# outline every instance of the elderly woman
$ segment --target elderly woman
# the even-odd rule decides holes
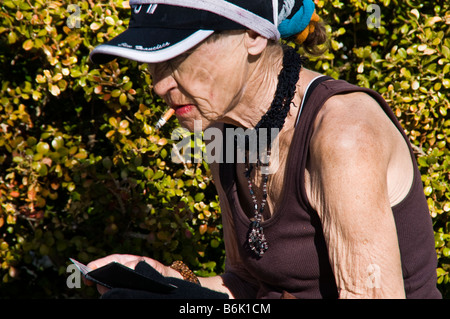
[[[303,59],[291,48],[279,44],[280,37],[297,42],[310,52],[317,52],[317,45],[326,42],[324,28],[315,12],[313,0],[253,0],[249,1],[235,0],[130,0],[132,15],[129,29],[111,41],[96,48],[91,55],[93,62],[104,63],[118,56],[149,64],[155,90],[175,112],[181,126],[194,131],[194,123],[201,123],[202,129],[219,128],[226,135],[230,128],[250,129],[257,134],[267,136],[265,152],[258,152],[257,161],[250,161],[249,150],[243,162],[210,163],[222,206],[224,236],[226,245],[226,272],[220,276],[194,279],[204,288],[238,298],[441,298],[436,286],[436,258],[431,220],[423,191],[420,175],[408,139],[385,101],[375,92],[324,76],[302,67]],[[183,279],[192,274],[182,263],[166,266],[150,258],[128,255],[113,255],[89,263],[94,269],[114,260],[133,268],[142,260],[166,277]],[[134,296],[112,288],[103,296]],[[229,143],[224,143],[221,152],[228,155]]]

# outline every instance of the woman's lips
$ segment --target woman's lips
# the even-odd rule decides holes
[[[190,112],[195,106],[191,104],[188,104],[184,105],[174,106],[176,116],[183,116]]]

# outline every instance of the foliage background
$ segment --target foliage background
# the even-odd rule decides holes
[[[174,119],[158,133],[152,128],[165,109],[164,102],[154,95],[146,65],[120,59],[106,65],[94,65],[87,59],[91,49],[125,30],[129,19],[128,2],[121,0],[93,1],[3,0],[0,7],[0,298],[98,298],[94,288],[69,289],[66,284],[69,257],[85,262],[113,253],[127,253],[150,256],[167,264],[176,259],[183,259],[200,275],[212,275],[223,272],[224,256],[218,200],[207,163],[174,163],[170,157],[173,143],[169,138],[177,124]],[[435,244],[438,257],[438,285],[445,297],[450,297],[450,190],[449,185],[450,151],[449,89],[450,85],[450,6],[448,1],[420,1],[408,0],[360,1],[318,0],[317,5],[319,13],[329,25],[331,39],[329,51],[319,58],[311,58],[309,68],[379,91],[390,104],[414,145],[435,229]],[[372,20],[378,9],[381,15],[379,20]],[[379,7],[367,7],[376,3]]]

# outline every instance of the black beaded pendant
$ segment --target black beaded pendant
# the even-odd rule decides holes
[[[267,201],[267,186],[268,176],[267,174],[268,170],[267,166],[262,168],[263,188],[262,186],[263,192],[261,204],[259,207],[250,177],[250,175],[253,167],[247,164],[245,176],[246,174],[250,195],[251,195],[254,207],[254,220],[250,223],[250,227],[248,237],[248,244],[250,248],[258,257],[262,257],[269,247],[267,240],[264,234],[263,228],[261,225],[262,217]],[[270,157],[270,151],[267,156],[269,161]]]
[[[274,98],[269,109],[255,127],[257,134],[262,127],[268,129],[275,128],[282,129],[296,91],[296,85],[299,79],[299,75],[304,59],[292,48],[285,46],[283,62],[283,67],[278,77],[278,83]],[[248,240],[248,244],[250,248],[258,257],[262,257],[268,249],[269,246],[261,224],[262,220],[262,216],[267,202],[267,182],[268,180],[271,145],[273,138],[270,129],[267,133],[267,161],[265,161],[261,171],[263,180],[263,199],[259,207],[250,177],[253,166],[248,161],[248,157],[246,160],[246,169],[245,174],[247,178],[249,191],[254,205],[254,217],[249,226]]]
[[[250,233],[248,239],[248,243],[250,248],[257,256],[262,257],[264,254],[268,249],[268,243],[265,237],[263,230],[263,228],[258,221],[252,221],[250,228],[251,226]]]

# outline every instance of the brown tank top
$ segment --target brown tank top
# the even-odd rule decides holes
[[[291,144],[286,166],[285,192],[280,199],[282,203],[272,217],[261,223],[270,246],[262,258],[255,258],[246,244],[250,221],[240,205],[235,180],[235,165],[230,163],[220,164],[220,181],[231,215],[225,218],[231,218],[234,226],[233,233],[238,249],[241,265],[257,284],[257,298],[280,298],[284,290],[298,298],[338,298],[338,293],[333,273],[330,264],[320,219],[308,201],[305,189],[305,170],[314,121],[323,104],[333,95],[355,92],[366,92],[377,101],[407,141],[414,164],[414,181],[409,193],[402,202],[392,208],[396,224],[401,257],[405,289],[407,298],[442,298],[436,286],[436,272],[437,260],[434,244],[434,237],[431,220],[421,181],[421,175],[415,162],[415,158],[407,137],[389,106],[379,94],[369,89],[358,87],[341,80],[332,80],[318,84],[303,107],[300,122],[295,131]]]

